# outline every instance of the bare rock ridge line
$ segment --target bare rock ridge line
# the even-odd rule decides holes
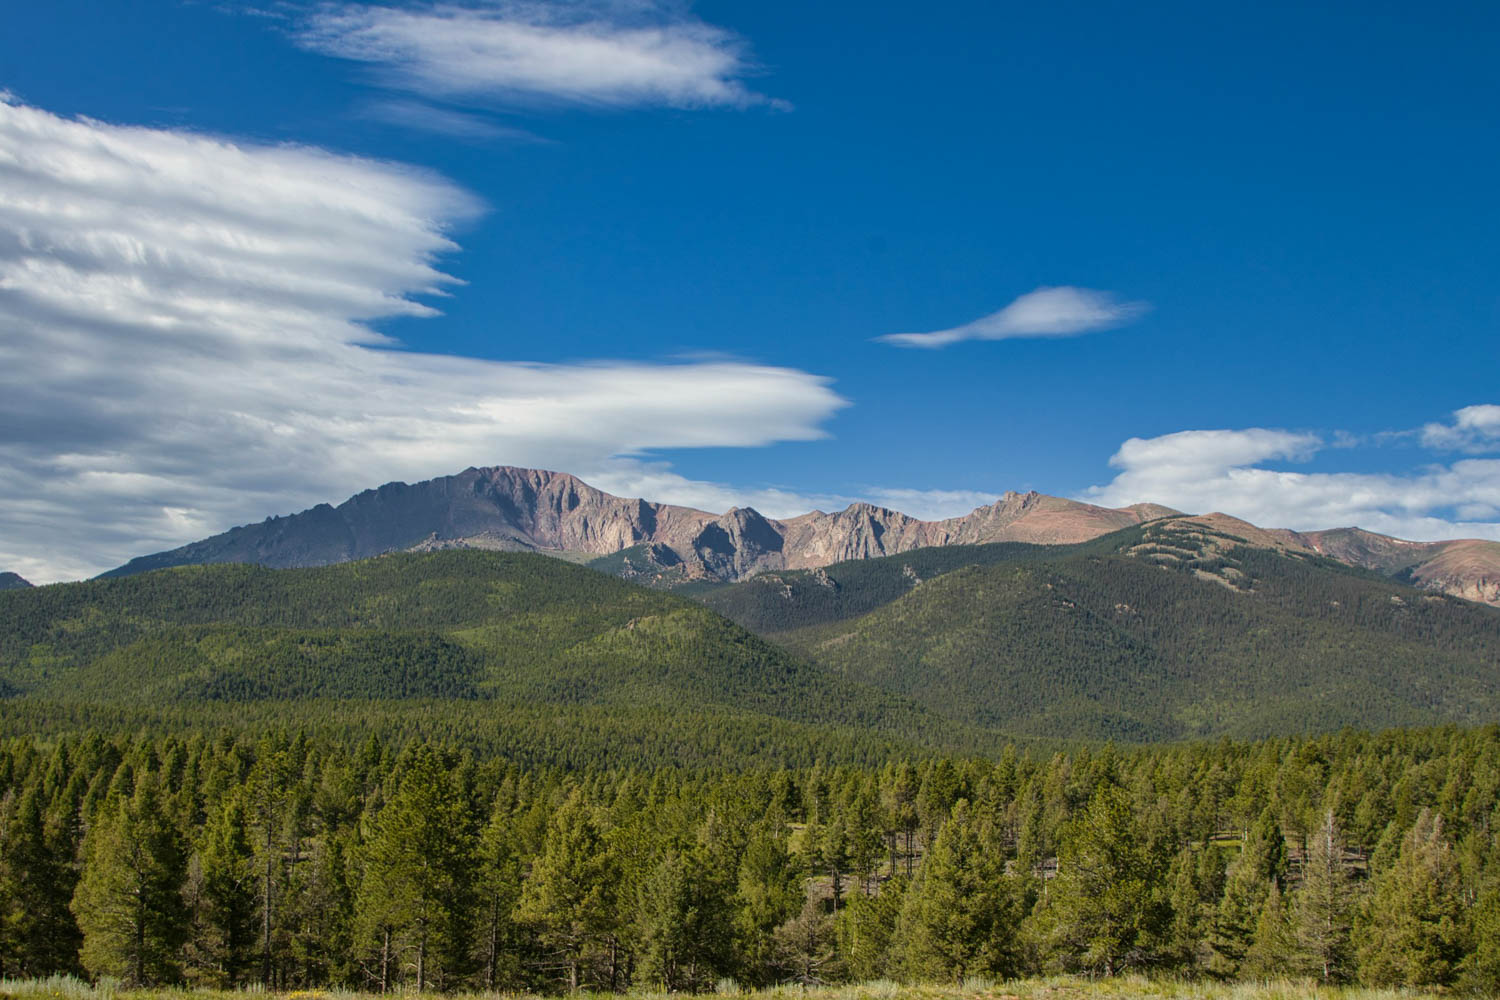
[[[324,503],[297,514],[272,518],[168,551],[140,557],[104,575],[123,575],[186,564],[242,562],[282,568],[324,565],[398,551],[460,547],[552,553],[582,560],[611,556],[622,575],[680,580],[739,580],[765,570],[815,568],[842,561],[892,555],[924,547],[1009,541],[1068,545],[1179,512],[1152,503],[1112,509],[1035,493],[1009,493],[965,516],[926,522],[893,510],[859,502],[834,513],[815,511],[785,520],[770,519],[749,507],[720,513],[609,495],[566,473],[501,466],[477,469],[416,484],[392,483],[357,494],[335,508]],[[1220,513],[1187,519],[1257,546],[1320,554],[1474,600],[1500,604],[1500,543],[1477,541],[1413,543],[1351,528],[1302,533],[1281,529],[1263,529]]]
[[[30,588],[32,584],[19,575],[13,572],[0,572],[0,591],[14,589]]]

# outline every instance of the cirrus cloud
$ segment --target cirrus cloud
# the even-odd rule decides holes
[[[1020,296],[1001,310],[961,326],[932,332],[886,334],[875,339],[901,347],[938,348],[966,340],[997,340],[1027,338],[1069,337],[1123,325],[1142,315],[1149,307],[1142,302],[1121,302],[1111,293],[1067,286],[1040,288]]]
[[[295,38],[307,49],[380,67],[394,86],[441,98],[486,98],[510,103],[543,101],[596,106],[743,107],[774,102],[748,89],[742,79],[754,70],[740,37],[671,8],[647,2],[630,4],[506,2],[482,6],[443,4],[412,8],[346,3],[319,8],[301,27]]]
[[[0,442],[0,566],[40,582],[91,574],[136,555],[394,479],[416,480],[490,462],[553,467],[586,474],[666,448],[757,445],[821,437],[823,421],[845,404],[823,377],[792,369],[727,360],[663,364],[617,361],[565,365],[491,361],[402,351],[367,324],[373,319],[436,315],[420,298],[456,287],[440,260],[457,249],[449,230],[483,210],[475,198],[441,178],[409,168],[294,146],[254,146],[194,134],[66,119],[7,98],[0,100]]]

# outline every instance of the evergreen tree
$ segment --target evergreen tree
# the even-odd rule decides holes
[[[1285,975],[1293,971],[1293,961],[1296,955],[1297,941],[1284,898],[1278,885],[1273,881],[1270,885],[1257,917],[1252,938],[1240,965],[1240,974],[1265,979]]]
[[[1439,986],[1454,982],[1464,951],[1465,914],[1457,862],[1443,832],[1442,818],[1425,808],[1403,838],[1394,865],[1374,875],[1369,896],[1357,928],[1360,979],[1375,985]]]
[[[219,985],[232,989],[243,981],[255,958],[257,885],[256,858],[248,834],[246,813],[239,797],[228,801],[207,827],[197,854],[199,915],[195,922],[199,929],[195,949],[215,972],[214,979]]]
[[[1345,859],[1345,847],[1333,810],[1328,808],[1322,825],[1313,834],[1303,869],[1302,883],[1293,903],[1295,930],[1303,969],[1326,982],[1342,981],[1349,976],[1350,924],[1354,906],[1354,889],[1351,873]]]
[[[1223,893],[1215,912],[1208,942],[1207,970],[1213,975],[1227,979],[1235,978],[1242,970],[1245,957],[1253,942],[1257,925],[1262,915],[1266,898],[1274,883],[1284,877],[1286,864],[1284,836],[1272,813],[1268,809],[1263,811],[1248,835],[1241,853],[1229,866],[1225,874]]]
[[[737,906],[736,926],[741,974],[753,985],[764,985],[774,982],[779,960],[773,937],[777,929],[798,912],[804,897],[798,872],[785,843],[785,821],[774,805],[770,813],[752,826],[739,867],[735,899]]]
[[[966,975],[979,973],[1003,976],[1015,975],[1019,965],[1017,929],[1024,906],[1012,879],[1005,875],[1003,857],[987,840],[967,801],[961,801],[943,828],[908,891],[898,928],[907,977],[920,980],[936,979],[961,982]]]
[[[1058,870],[1038,915],[1046,945],[1062,966],[1089,969],[1112,975],[1134,965],[1144,964],[1169,912],[1157,894],[1163,867],[1148,846],[1123,790],[1106,782],[1096,790],[1084,812],[1065,831]]]
[[[478,878],[476,889],[479,938],[479,959],[482,969],[482,982],[486,990],[495,990],[503,983],[514,983],[520,970],[515,966],[513,950],[515,931],[512,916],[520,897],[521,885],[520,865],[512,843],[511,818],[505,810],[496,807],[480,838],[478,857]]]
[[[723,895],[720,884],[697,851],[682,852],[670,849],[643,885],[639,905],[641,932],[641,975],[667,992],[697,992],[711,985],[728,969],[732,956],[732,935],[728,901]]]
[[[838,950],[844,957],[850,977],[857,982],[889,978],[894,974],[892,950],[897,923],[902,911],[907,883],[904,876],[899,875],[881,884],[873,895],[866,892],[851,893],[847,904],[837,917],[836,928]]]
[[[107,805],[86,838],[84,870],[71,904],[83,937],[81,960],[91,976],[113,976],[131,985],[143,986],[175,981],[180,976],[179,951],[187,936],[188,920],[181,892],[186,873],[186,852],[180,834],[166,821],[154,775],[143,774],[133,797],[118,799]]]
[[[12,978],[35,977],[76,971],[80,934],[68,906],[73,887],[67,862],[59,856],[58,846],[46,833],[40,791],[34,784],[18,796],[9,792],[0,806],[0,975]]]
[[[1469,938],[1474,948],[1464,959],[1461,967],[1462,985],[1475,992],[1487,995],[1500,995],[1500,842],[1493,847],[1475,903],[1470,914]]]
[[[380,981],[383,992],[391,986],[394,956],[405,953],[414,970],[416,990],[453,983],[464,974],[470,943],[471,892],[475,877],[477,837],[471,807],[455,760],[449,755],[423,747],[411,757],[396,794],[380,812],[362,853],[363,875],[357,901],[358,922],[367,940],[380,948]]]
[[[549,825],[544,852],[536,861],[524,884],[517,918],[534,927],[543,946],[553,951],[566,974],[569,989],[576,992],[581,986],[584,966],[594,948],[617,930],[618,867],[614,856],[609,852],[590,808],[575,790],[557,811]]]

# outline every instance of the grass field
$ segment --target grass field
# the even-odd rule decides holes
[[[1278,981],[1231,984],[1124,976],[1107,979],[1045,978],[997,983],[973,979],[962,984],[910,986],[887,982],[809,989],[793,986],[753,992],[721,992],[747,1000],[997,1000],[1237,1000],[1420,1000],[1441,995],[1414,990],[1326,987],[1311,981]],[[95,986],[70,978],[20,981],[0,980],[0,1000],[246,1000],[255,996],[275,1000],[373,1000],[378,994],[333,990],[279,992],[254,989],[233,992],[174,988],[130,990],[106,982]],[[516,1000],[523,995],[499,993],[462,993],[469,1000]],[[664,1000],[675,995],[633,991],[625,996],[631,1000]],[[402,1000],[437,999],[451,995],[402,992]],[[618,1000],[618,994],[579,994],[580,1000]]]

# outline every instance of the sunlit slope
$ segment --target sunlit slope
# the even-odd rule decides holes
[[[16,704],[86,705],[95,710],[164,709],[221,720],[228,705],[263,718],[378,714],[378,705],[419,701],[451,704],[454,719],[489,710],[497,726],[547,706],[565,709],[611,710],[631,720],[622,730],[698,731],[697,719],[764,719],[767,735],[781,722],[931,742],[934,718],[901,697],[853,682],[775,646],[695,603],[541,555],[468,551],[399,555],[312,569],[272,570],[240,565],[184,567],[130,577],[9,592],[0,597],[0,681]],[[949,732],[937,742],[969,739]]]
[[[1500,720],[1500,610],[1406,587],[1328,560],[1246,547],[1229,535],[1161,523],[1123,532],[1072,551],[982,546],[969,567],[941,572],[945,549],[924,563],[920,553],[829,568],[823,575],[747,582],[706,596],[711,605],[849,677],[910,697],[956,720],[1036,736],[1153,740],[1220,735],[1254,736],[1339,728],[1489,722]]]

